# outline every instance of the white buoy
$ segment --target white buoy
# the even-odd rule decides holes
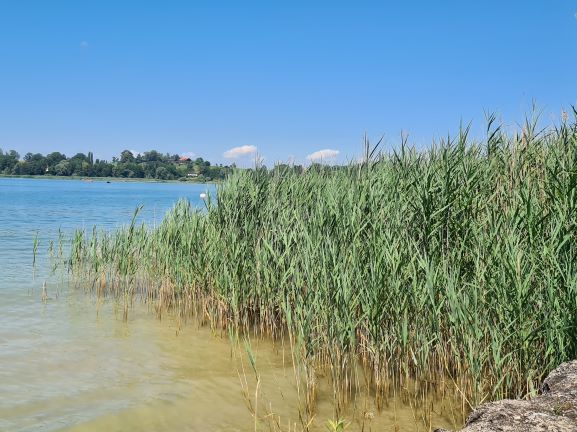
[[[208,196],[206,193],[201,193],[200,196],[201,199],[206,200]]]

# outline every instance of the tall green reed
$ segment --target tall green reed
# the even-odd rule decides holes
[[[522,396],[532,391],[546,373],[563,361],[577,356],[577,127],[574,121],[539,132],[536,121],[528,120],[519,132],[509,136],[490,115],[485,141],[471,140],[468,127],[423,151],[402,143],[398,150],[379,154],[366,142],[364,161],[344,167],[312,167],[303,172],[290,168],[268,172],[263,168],[235,172],[207,202],[205,209],[195,209],[186,201],[179,202],[156,229],[133,223],[126,229],[111,233],[76,233],[70,263],[76,275],[91,278],[100,291],[130,300],[138,294],[154,302],[160,312],[171,307],[183,316],[195,315],[212,325],[291,339],[314,400],[315,373],[321,369],[329,372],[336,399],[344,404],[359,380],[358,363],[362,364],[366,382],[378,398],[389,391],[392,383],[401,385],[415,379],[433,383],[443,377],[456,385],[469,405],[497,397]]]

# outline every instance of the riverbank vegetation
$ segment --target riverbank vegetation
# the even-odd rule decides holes
[[[232,172],[234,166],[213,165],[201,158],[191,159],[185,156],[162,154],[154,150],[135,155],[128,150],[123,151],[119,157],[114,157],[111,162],[94,158],[92,153],[85,154],[79,153],[69,158],[59,152],[53,152],[46,155],[27,153],[21,160],[19,154],[13,150],[4,153],[0,148],[0,175],[31,176],[86,177],[171,180],[180,179],[200,182],[218,180],[222,180]]]
[[[431,389],[441,382],[450,382],[470,407],[486,400],[527,395],[559,363],[577,356],[577,124],[569,121],[542,131],[530,120],[516,133],[508,134],[490,117],[485,140],[471,140],[466,127],[450,138],[421,151],[403,142],[396,150],[379,154],[367,145],[364,160],[341,169],[275,170],[237,170],[206,201],[206,209],[193,209],[187,201],[179,202],[156,229],[135,223],[115,233],[78,232],[73,242],[69,268],[81,280],[89,279],[96,293],[123,298],[128,305],[139,296],[152,302],[160,313],[170,308],[184,317],[194,316],[213,326],[254,333],[291,343],[296,364],[305,372],[309,406],[314,405],[315,382],[320,374],[330,377],[338,405],[361,386],[383,400],[390,390],[416,380]]]

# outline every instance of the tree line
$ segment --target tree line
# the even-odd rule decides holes
[[[190,159],[177,155],[163,154],[154,150],[135,155],[129,150],[122,151],[119,157],[113,157],[111,161],[94,159],[92,151],[86,154],[78,153],[70,158],[59,152],[53,152],[46,155],[38,153],[26,153],[22,159],[17,151],[12,150],[5,152],[0,149],[0,174],[7,175],[34,175],[96,177],[141,178],[168,180],[184,180],[201,181],[222,180],[235,168],[234,164],[230,166],[214,165],[202,158]]]

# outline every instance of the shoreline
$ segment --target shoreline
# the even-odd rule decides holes
[[[100,177],[78,176],[64,176],[42,175],[10,175],[0,174],[0,179],[34,179],[58,180],[103,182],[132,183],[167,183],[190,184],[216,184],[223,183],[220,181],[208,181],[204,182],[191,180],[182,181],[177,179],[175,180],[167,180],[147,178],[133,178],[111,177]]]

